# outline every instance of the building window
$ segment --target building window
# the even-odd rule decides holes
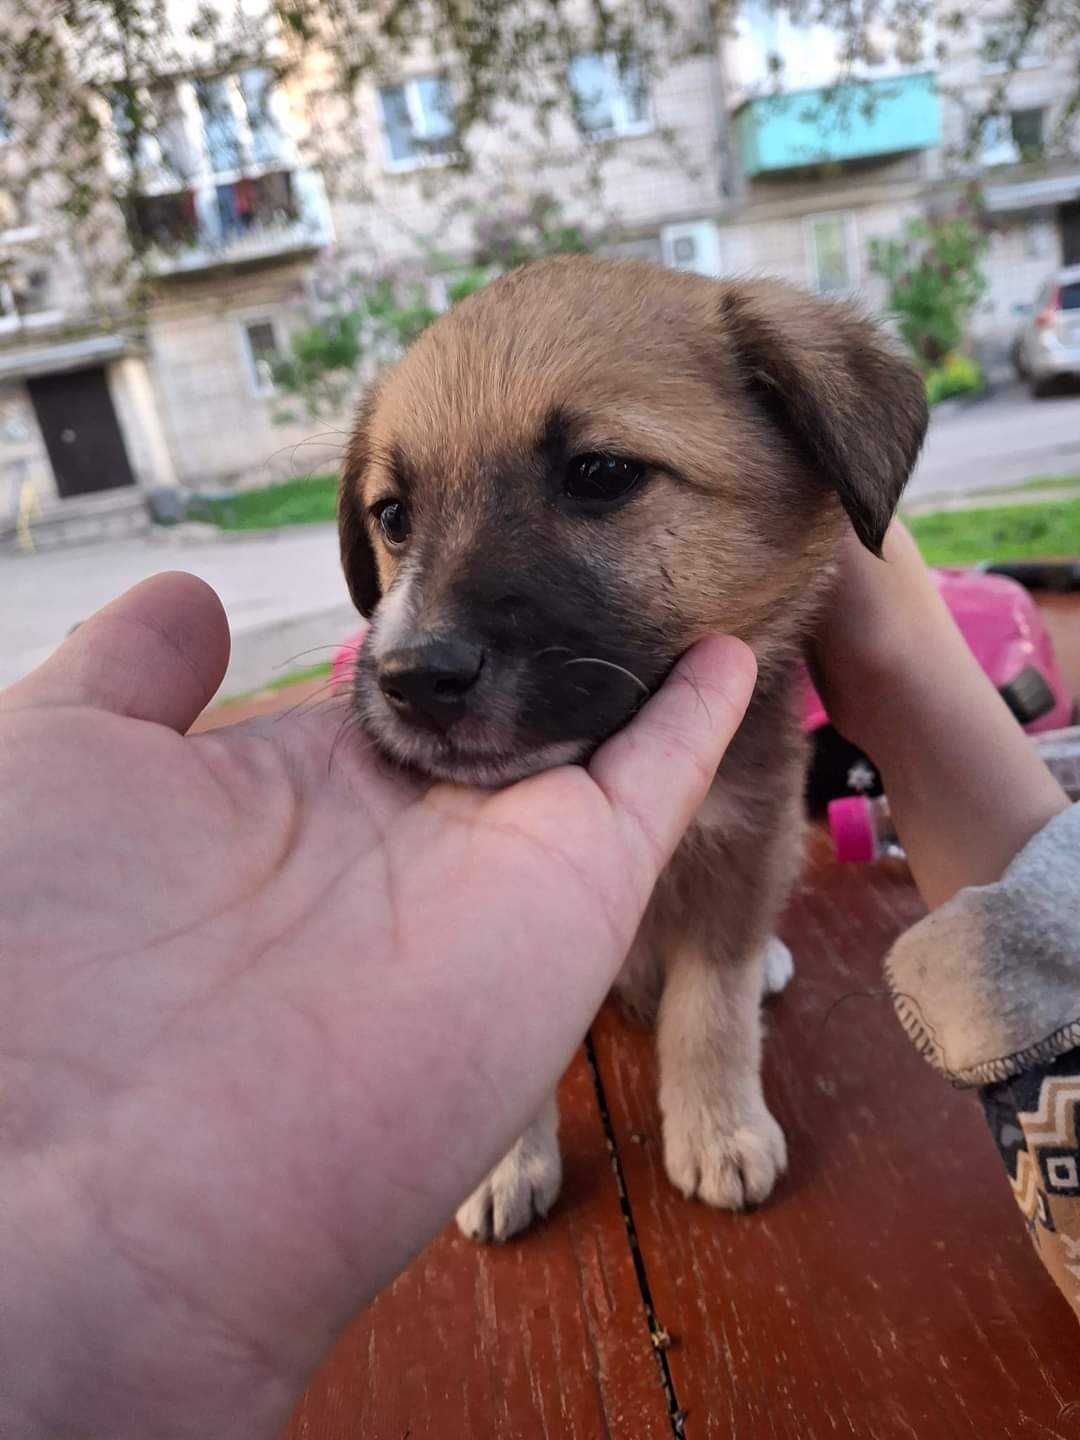
[[[284,138],[273,112],[273,76],[263,68],[249,68],[237,74],[199,81],[194,88],[202,125],[205,147],[211,171],[216,175],[231,174],[251,167],[272,168],[287,162]]]
[[[285,159],[283,136],[272,110],[273,84],[270,72],[257,68],[248,68],[238,76],[239,96],[250,139],[250,155],[255,164],[261,166],[276,166]]]
[[[1024,161],[1038,158],[1042,154],[1044,143],[1044,125],[1045,111],[1040,108],[1012,111],[1009,117],[1012,139],[1019,153],[1019,158]]]
[[[0,99],[0,144],[10,142],[14,137],[14,130],[9,112],[4,102]]]
[[[242,330],[251,386],[254,394],[261,397],[269,396],[275,392],[274,366],[284,358],[274,322],[268,318],[243,322]]]
[[[1043,152],[1045,112],[1042,108],[1031,108],[988,117],[983,123],[980,141],[980,161],[985,166],[1014,164],[1039,158]]]
[[[196,98],[201,119],[206,150],[212,172],[216,175],[239,171],[244,161],[237,113],[233,103],[233,87],[228,77],[199,81],[196,85]]]
[[[59,312],[48,308],[50,279],[48,271],[42,268],[23,270],[10,270],[0,278],[0,330],[9,330],[23,325],[46,324],[60,318]]]
[[[1016,66],[1021,69],[1038,68],[1046,65],[1048,61],[1045,34],[1037,29],[1029,36],[1018,56],[1016,50],[1021,38],[1016,24],[1005,21],[983,21],[979,54],[981,70],[986,74],[1002,74]]]
[[[806,221],[813,289],[824,295],[847,293],[855,289],[858,283],[858,270],[855,245],[854,218],[850,213],[812,216]]]
[[[379,94],[388,168],[407,169],[448,159],[453,154],[456,131],[451,90],[447,80],[437,75],[411,79],[399,85],[380,88]]]
[[[640,67],[632,63],[622,62],[612,53],[591,53],[578,56],[571,62],[568,77],[575,119],[580,130],[589,137],[595,139],[641,134],[651,129],[647,89]]]
[[[114,132],[119,141],[123,158],[128,161],[133,134],[138,125],[138,139],[135,148],[135,159],[143,186],[158,188],[172,188],[185,182],[194,168],[194,154],[188,141],[175,87],[165,86],[137,92],[116,92],[111,101]]]

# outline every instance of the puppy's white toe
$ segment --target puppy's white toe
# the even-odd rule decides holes
[[[666,1117],[664,1125],[665,1168],[673,1184],[688,1198],[697,1198],[721,1209],[740,1210],[765,1201],[788,1163],[784,1133],[763,1103],[753,1115],[734,1125],[726,1125],[721,1118],[700,1111],[692,1117]]]
[[[561,1186],[562,1170],[557,1140],[552,1136],[552,1143],[541,1147],[525,1146],[520,1140],[457,1211],[456,1218],[460,1231],[469,1238],[484,1242],[501,1242],[524,1230],[535,1220],[545,1217],[557,1198]]]
[[[781,993],[793,976],[794,968],[793,956],[788,946],[775,936],[771,936],[766,943],[764,950],[764,970],[763,995],[767,997]]]

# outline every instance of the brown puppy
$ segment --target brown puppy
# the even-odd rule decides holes
[[[364,401],[348,451],[340,496],[341,553],[354,602],[374,623],[357,675],[355,698],[367,730],[391,758],[443,779],[498,785],[551,765],[581,761],[653,691],[685,648],[709,632],[733,632],[753,646],[761,672],[754,701],[697,820],[659,884],[618,987],[639,1014],[659,1017],[660,1093],[667,1173],[684,1193],[730,1209],[765,1199],[786,1162],[783,1134],[766,1107],[760,1084],[760,996],[787,981],[791,957],[771,933],[799,866],[804,755],[794,706],[794,666],[830,575],[830,560],[848,522],[877,550],[925,434],[927,415],[923,383],[874,328],[847,307],[819,301],[773,281],[718,282],[638,264],[562,256],[517,270],[466,300],[432,326]],[[561,1182],[554,1099],[458,1213],[466,1234],[502,1240],[548,1210]]]

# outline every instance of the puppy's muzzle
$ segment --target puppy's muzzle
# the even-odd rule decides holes
[[[476,685],[484,665],[484,652],[480,646],[458,639],[434,639],[396,648],[380,657],[377,673],[379,688],[396,713],[412,724],[443,734],[467,712],[470,693]]]

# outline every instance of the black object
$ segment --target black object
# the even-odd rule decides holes
[[[880,777],[872,761],[860,750],[841,736],[830,724],[824,724],[811,735],[811,759],[806,786],[806,804],[811,815],[822,815],[831,800],[859,795],[873,798],[883,793]],[[1029,666],[998,690],[1020,725],[1027,726],[1053,710],[1055,697],[1044,676],[1033,666]]]
[[[162,525],[173,525],[181,522],[187,517],[188,493],[176,487],[162,487],[148,491],[146,495],[147,509],[153,522]]]
[[[1037,720],[1051,711],[1055,704],[1055,697],[1043,675],[1034,666],[1028,666],[1009,682],[999,687],[999,691],[1015,718],[1025,726]]]
[[[875,766],[862,751],[848,741],[827,723],[814,731],[811,738],[811,761],[807,777],[806,802],[810,815],[822,815],[831,800],[859,795],[874,797],[882,794],[882,784]]]
[[[979,567],[982,573],[1001,576],[1016,581],[1029,590],[1058,592],[1063,593],[1080,590],[1080,560],[1052,562],[1003,562]]]

